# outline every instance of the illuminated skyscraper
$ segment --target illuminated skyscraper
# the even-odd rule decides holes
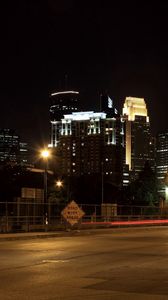
[[[0,163],[4,163],[15,164],[18,162],[19,152],[20,147],[19,146],[19,137],[14,130],[6,128],[4,129],[0,129]]]
[[[61,149],[62,167],[61,167],[63,174],[70,176],[76,176],[98,174],[102,173],[107,178],[109,178],[110,182],[118,186],[122,186],[123,157],[123,135],[121,129],[121,122],[117,115],[110,118],[106,118],[106,113],[102,112],[94,112],[90,111],[88,112],[78,112],[67,115],[66,114],[62,120],[60,142],[59,146]]]
[[[168,172],[168,132],[164,132],[166,133],[159,133],[156,140],[156,147],[157,151],[156,160],[156,172],[159,185],[159,194],[164,197],[165,195],[165,179],[166,175]]]
[[[112,117],[118,115],[118,111],[117,110],[114,106],[113,104],[113,100],[110,98],[108,94],[104,93],[105,94],[101,94],[100,99],[100,106],[101,106],[100,108],[101,112],[107,113],[106,114],[106,116],[107,118]]]
[[[15,131],[15,130],[7,128],[3,128],[5,129],[0,129],[0,164],[3,164],[18,165],[26,166],[30,165],[30,154],[29,152],[27,143],[24,142],[24,143],[20,141],[20,137],[18,135]]]
[[[126,164],[128,164],[133,179],[137,178],[138,173],[143,169],[145,161],[149,161],[152,168],[153,167],[154,161],[154,156],[153,145],[150,132],[150,127],[149,118],[145,101],[143,98],[126,97],[123,109],[123,118],[125,121],[125,137],[126,159]]]
[[[70,113],[78,111],[78,104],[79,92],[75,91],[61,91],[59,92],[55,92],[50,94],[50,113],[51,133],[51,141],[50,146],[53,147],[57,147],[58,143],[59,143],[61,120],[65,114],[70,114]]]

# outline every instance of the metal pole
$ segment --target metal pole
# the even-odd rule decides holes
[[[7,233],[9,229],[9,225],[8,214],[8,202],[6,202],[6,231]]]
[[[48,214],[47,199],[47,160],[46,158],[44,173],[44,217],[45,219],[44,220],[46,226],[48,223]]]
[[[104,201],[104,180],[103,167],[103,161],[101,164],[101,178],[102,188],[101,189],[102,193],[101,197],[102,195],[101,199],[101,202],[103,205]]]

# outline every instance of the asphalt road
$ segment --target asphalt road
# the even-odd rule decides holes
[[[79,236],[41,239],[8,241],[0,241],[0,300],[10,299],[23,300],[29,299],[34,300],[54,299],[59,300],[65,299],[76,300],[81,300],[85,299],[90,300],[137,300],[141,299],[146,300],[168,300],[168,227],[161,227],[159,228],[146,228],[122,229],[114,231],[109,229],[103,231],[99,231],[99,234],[87,234]]]

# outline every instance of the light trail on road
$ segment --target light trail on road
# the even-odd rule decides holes
[[[103,222],[104,221],[100,222],[82,222],[82,225],[87,225],[91,224],[100,225],[109,225],[113,226],[118,225],[116,226],[121,225],[145,225],[149,224],[150,225],[155,224],[159,225],[160,224],[168,224],[168,220],[161,220],[155,219],[157,220],[145,220],[129,221],[119,221],[105,222],[107,221]]]

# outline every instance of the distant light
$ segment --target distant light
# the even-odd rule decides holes
[[[61,180],[57,180],[56,183],[57,188],[58,187],[62,187],[63,186],[63,182]]]
[[[165,188],[166,198],[168,198],[168,187]]]
[[[48,144],[48,147],[51,148],[54,146],[52,144]]]
[[[48,158],[50,154],[48,150],[46,149],[45,149],[41,151],[41,156],[44,158]]]
[[[68,93],[75,94],[79,94],[79,92],[75,91],[64,91],[60,92],[52,93],[51,96],[62,94],[70,94]]]

